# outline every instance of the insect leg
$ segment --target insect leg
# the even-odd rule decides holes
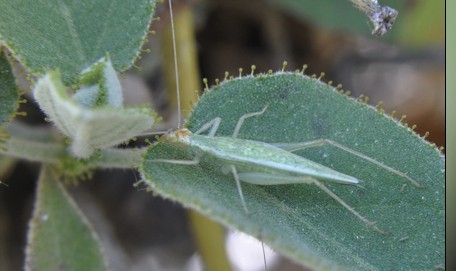
[[[221,117],[217,117],[212,120],[206,123],[198,130],[195,133],[193,133],[198,135],[207,130],[210,128],[210,130],[208,134],[209,137],[213,137],[217,131],[221,121]]]
[[[240,179],[235,166],[234,165],[230,165],[230,168],[233,175],[235,179],[237,188],[240,196],[241,202],[245,211],[248,216],[249,214],[249,212],[246,205],[245,200],[243,195],[241,186]]]
[[[339,203],[362,221],[366,224],[382,234],[386,233],[374,225],[376,224],[365,218],[324,185],[320,182],[314,178],[306,176],[295,176],[277,175],[265,173],[251,173],[238,173],[239,177],[242,181],[258,185],[271,185],[288,184],[297,183],[310,184],[314,184]]]
[[[164,159],[159,159],[149,160],[146,162],[156,162],[167,163],[183,165],[198,165],[200,161],[200,157],[198,156],[194,158],[196,159],[190,160],[182,160]]]
[[[378,228],[375,224],[375,222],[372,222],[367,219],[360,214],[349,205],[346,203],[329,189],[327,187],[317,180],[313,178],[309,177],[315,185],[316,185],[331,197],[347,209],[366,224],[382,234],[386,234],[386,232]]]
[[[240,117],[236,126],[233,133],[232,137],[236,138],[243,123],[245,119],[250,118],[248,117],[258,116],[264,113],[269,105],[267,104],[262,110],[258,112],[254,112],[245,114]]]
[[[272,185],[295,184],[307,184],[312,183],[306,177],[300,176],[291,176],[276,174],[256,172],[242,172],[238,174],[240,180],[248,183],[258,185]]]
[[[278,147],[291,152],[311,147],[317,147],[326,145],[330,145],[336,147],[349,153],[372,163],[388,171],[406,179],[410,182],[417,187],[423,187],[419,183],[404,173],[399,171],[376,160],[368,156],[354,150],[348,147],[328,139],[319,139],[312,141],[308,142],[296,143],[277,143],[279,144],[272,143],[271,145]]]

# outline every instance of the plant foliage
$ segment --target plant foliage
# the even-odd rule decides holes
[[[362,186],[351,186],[328,184],[329,188],[359,212],[389,233],[384,236],[370,228],[322,191],[311,185],[299,184],[275,186],[261,186],[242,183],[244,196],[251,215],[247,216],[242,207],[232,174],[223,175],[220,169],[222,165],[209,155],[203,156],[202,161],[198,166],[151,162],[155,159],[194,159],[193,150],[177,145],[161,143],[152,146],[144,158],[142,172],[147,184],[160,194],[195,209],[228,226],[258,237],[280,252],[304,264],[318,269],[339,268],[366,270],[429,270],[444,262],[444,160],[440,151],[397,121],[370,106],[341,94],[331,87],[315,79],[296,73],[278,73],[271,75],[250,76],[231,80],[213,88],[202,97],[188,120],[188,126],[193,132],[215,117],[221,117],[222,121],[216,136],[230,136],[240,116],[261,110],[265,105],[270,104],[267,110],[262,116],[246,119],[238,137],[272,143],[303,142],[324,138],[340,143],[407,174],[425,187],[417,188],[405,179],[350,154],[330,146],[312,148],[296,152],[297,154],[362,180]]]

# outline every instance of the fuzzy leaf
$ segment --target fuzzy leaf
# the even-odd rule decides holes
[[[79,72],[99,59],[109,51],[116,71],[126,70],[130,66],[139,54],[139,50],[148,31],[155,5],[155,0],[136,0],[132,1],[114,0],[106,0],[92,1],[88,0],[74,1],[41,1],[27,0],[25,1],[0,1],[0,37],[25,66],[35,73],[41,73],[50,69],[60,69],[65,83],[72,82],[78,77]]]
[[[102,58],[87,69],[82,72],[80,81],[79,82],[80,88],[72,97],[77,103],[90,108],[99,107],[108,105],[111,106],[121,106],[123,103],[123,96],[120,82],[112,65],[111,59],[107,56]]]
[[[28,236],[28,244],[26,252],[26,270],[46,271],[69,270],[105,270],[107,269],[102,250],[99,244],[99,240],[78,208],[75,203],[65,191],[61,184],[55,178],[52,171],[49,168],[43,167],[38,185],[37,196],[34,213],[30,225]]]
[[[444,264],[444,158],[436,148],[393,119],[364,104],[340,94],[331,87],[319,81],[300,74],[279,73],[257,77],[246,77],[229,81],[220,85],[204,95],[191,115],[188,122],[189,129],[195,131],[204,124],[216,117],[221,117],[222,121],[216,136],[231,136],[238,119],[244,114],[259,111],[268,103],[268,109],[262,116],[246,119],[238,137],[266,142],[304,142],[322,138],[331,139],[408,174],[426,188],[417,188],[408,181],[381,168],[341,150],[329,146],[312,148],[295,152],[297,154],[362,180],[362,186],[327,184],[330,189],[356,210],[389,233],[385,235],[375,232],[316,186],[302,184],[265,186],[242,183],[244,196],[251,215],[247,216],[242,207],[233,177],[220,172],[221,165],[215,158],[205,155],[198,166],[151,162],[155,159],[194,159],[193,151],[186,147],[163,143],[159,143],[151,147],[144,157],[144,164],[141,170],[146,183],[163,196],[180,202],[232,228],[246,232],[263,240],[276,250],[305,265],[320,269],[344,268],[348,270],[431,270],[437,265]]]
[[[10,65],[6,56],[1,47],[0,48],[0,125],[3,125],[10,120],[13,116],[18,106],[19,96],[16,85],[14,76]]]
[[[41,109],[45,112],[51,121],[67,136],[72,139],[71,149],[74,155],[83,158],[90,156],[96,149],[109,147],[122,143],[148,129],[152,126],[156,119],[153,111],[147,107],[134,107],[128,108],[109,105],[92,108],[87,107],[87,104],[81,104],[77,102],[81,99],[71,99],[68,95],[64,86],[57,72],[50,72],[36,82],[34,92],[35,98],[39,104]]]

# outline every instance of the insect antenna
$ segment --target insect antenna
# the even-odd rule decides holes
[[[264,244],[265,243],[261,242],[263,256],[264,264],[264,270],[267,271],[267,264],[265,250]]]
[[[177,107],[178,113],[177,128],[179,129],[181,126],[181,108],[180,104],[179,75],[177,59],[177,49],[175,35],[174,20],[172,6],[172,0],[168,0],[170,16],[171,31],[172,37],[173,56],[174,62],[174,68],[176,84],[176,91]]]

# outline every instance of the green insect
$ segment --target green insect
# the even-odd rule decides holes
[[[363,216],[328,188],[324,183],[327,182],[345,185],[357,185],[361,182],[356,178],[307,159],[292,153],[298,150],[326,145],[330,145],[374,164],[407,180],[417,187],[422,186],[407,175],[364,154],[358,152],[348,147],[327,139],[320,139],[308,142],[288,143],[270,143],[238,138],[239,133],[245,120],[254,117],[259,117],[266,113],[269,105],[264,106],[262,110],[245,114],[239,118],[231,137],[221,137],[216,134],[222,119],[217,117],[203,125],[200,129],[193,133],[188,129],[180,128],[181,119],[179,93],[178,71],[175,40],[173,37],[174,64],[176,83],[178,118],[178,127],[176,131],[167,133],[160,137],[159,142],[185,146],[198,151],[193,160],[158,159],[145,160],[144,163],[168,163],[192,167],[199,164],[203,155],[216,159],[222,165],[221,170],[224,174],[231,174],[236,184],[242,207],[247,215],[249,213],[248,204],[245,199],[242,190],[242,182],[259,185],[311,184],[316,186],[344,207],[364,223],[381,233],[385,233],[382,229],[378,228],[375,223]],[[383,34],[390,28],[379,24],[375,26],[374,34]],[[174,37],[174,29],[171,0],[169,2],[172,36]],[[395,17],[391,16],[391,26],[394,21]],[[266,269],[266,259],[264,255],[265,271]]]
[[[194,133],[187,129],[182,128],[162,136],[158,141],[175,144],[179,144],[198,149],[200,153],[192,160],[180,160],[158,159],[146,161],[155,163],[159,162],[186,165],[197,165],[200,161],[201,155],[208,155],[217,159],[222,165],[222,172],[226,174],[231,173],[234,178],[243,208],[248,215],[249,213],[242,190],[241,181],[257,185],[273,185],[302,183],[303,184],[314,184],[343,206],[362,221],[376,230],[383,233],[375,224],[360,214],[324,185],[323,182],[329,182],[348,185],[355,185],[361,182],[354,177],[347,175],[292,153],[301,149],[329,144],[377,165],[392,173],[396,174],[408,180],[419,188],[420,184],[405,174],[352,149],[329,140],[323,139],[300,143],[288,143],[274,144],[237,138],[243,123],[247,118],[258,117],[266,112],[268,105],[260,111],[246,114],[240,117],[231,137],[217,137],[216,133],[221,122],[218,117],[207,123]],[[201,134],[209,130],[206,136]]]
[[[292,153],[301,149],[320,146],[328,144],[338,148],[372,163],[388,171],[406,179],[416,186],[421,188],[421,185],[407,175],[374,159],[338,143],[325,139],[320,139],[308,142],[290,143],[269,143],[237,138],[243,123],[249,117],[258,117],[266,112],[268,104],[261,111],[244,114],[240,117],[231,137],[220,137],[215,135],[222,120],[218,117],[203,125],[199,130],[194,133],[185,128],[179,128],[181,122],[180,117],[179,83],[177,80],[176,87],[178,106],[178,129],[160,137],[159,142],[184,145],[199,150],[199,154],[192,160],[183,160],[161,159],[149,160],[144,162],[176,164],[194,166],[199,164],[201,155],[209,155],[217,159],[222,165],[222,172],[226,174],[230,173],[233,175],[244,211],[249,214],[242,190],[241,181],[257,185],[275,185],[300,183],[305,184],[314,184],[339,203],[366,224],[378,231],[385,233],[372,222],[360,214],[323,184],[323,182],[329,182],[347,185],[356,185],[361,182],[357,178],[342,173]],[[176,81],[179,77],[177,64],[175,39],[173,39],[174,62]],[[171,0],[169,2],[172,35],[174,38],[174,29]],[[206,136],[201,133],[209,130]]]

